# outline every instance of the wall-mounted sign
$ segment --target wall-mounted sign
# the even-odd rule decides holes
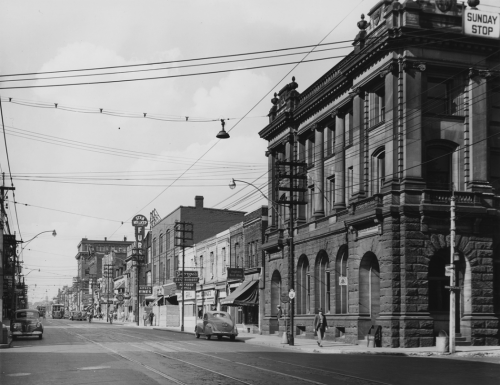
[[[184,289],[184,291],[192,291],[196,290],[196,282],[184,282],[184,285],[181,280],[181,282],[176,282],[176,286],[177,290],[181,290]]]
[[[469,9],[464,11],[464,33],[471,36],[491,38],[500,38],[500,14],[498,13]]]
[[[139,294],[151,295],[152,293],[152,286],[143,285],[139,285]]]
[[[244,280],[244,272],[243,268],[227,268],[227,280]]]
[[[347,278],[346,276],[339,276],[339,286],[346,286],[348,285]]]

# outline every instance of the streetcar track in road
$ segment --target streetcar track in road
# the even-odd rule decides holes
[[[333,374],[344,377],[376,384],[385,385],[393,385],[388,383],[347,374],[330,370],[322,369],[314,367],[309,367],[292,363],[270,359],[262,357],[256,357],[260,359],[266,360],[307,369],[316,370],[329,374]],[[205,353],[192,351],[178,346],[173,347],[169,345],[169,348],[173,350],[178,349],[179,352],[185,352],[203,355],[238,364],[252,367],[260,370],[273,372],[279,374],[310,382],[317,384],[321,384],[321,383],[284,373],[280,372],[276,372],[271,370],[248,364],[242,363]],[[198,345],[189,342],[174,340],[163,337],[155,336],[161,340],[181,344]],[[129,334],[116,332],[115,334],[119,334],[139,339],[143,338],[145,337],[140,337]],[[244,355],[243,353],[231,352],[233,354]],[[215,355],[219,353],[211,353]]]
[[[107,350],[111,351],[112,353],[121,357],[128,361],[135,363],[161,376],[162,377],[180,385],[188,385],[188,384],[174,378],[170,376],[165,373],[151,367],[150,366],[128,357],[112,349],[90,339],[78,333],[74,332],[70,332],[66,331],[66,333],[75,335],[100,347]]]
[[[301,381],[318,385],[327,385],[327,384],[320,382],[296,376],[289,374],[268,369],[253,365],[247,364],[240,362],[204,353],[194,351],[176,346],[174,347],[169,347],[170,349],[175,350],[177,349],[178,352],[183,352],[197,354],[224,361],[263,371],[295,379]],[[178,341],[161,338],[163,341],[182,343],[182,341]],[[158,352],[150,351],[151,352],[167,358],[172,358]],[[140,338],[134,336],[123,333],[118,333],[136,338]],[[186,363],[196,366],[197,365],[187,362]],[[146,342],[143,342],[147,345],[152,346]],[[239,380],[237,381],[245,383],[244,381]],[[202,369],[209,370],[204,368]]]

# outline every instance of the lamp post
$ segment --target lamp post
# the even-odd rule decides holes
[[[56,230],[50,230],[46,231],[43,231],[39,233],[27,241],[16,241],[16,243],[20,244],[24,244],[19,253],[19,255],[20,255],[27,245],[29,243],[42,234],[51,232],[54,237],[57,236]],[[15,276],[13,276],[12,283],[12,309],[13,313],[16,309],[17,305],[16,297],[15,284]],[[14,266],[16,266],[17,270],[18,275],[20,275],[22,270],[22,266],[18,263],[16,264],[16,253],[14,253],[13,257],[14,259],[13,264],[14,262]]]

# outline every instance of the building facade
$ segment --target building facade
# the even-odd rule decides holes
[[[193,239],[189,244],[194,244],[202,240],[205,240],[237,223],[242,221],[245,213],[239,211],[223,210],[204,207],[204,198],[201,196],[195,196],[195,206],[180,206],[171,213],[155,222],[152,228],[151,233],[152,243],[151,247],[153,296],[159,297],[163,297],[173,304],[177,304],[176,286],[173,280],[176,272],[179,268],[182,261],[182,248],[176,245],[175,234],[175,222],[188,222],[193,224]]]
[[[498,39],[466,36],[462,24],[463,14],[468,7],[453,1],[403,1],[381,0],[358,22],[359,32],[353,43],[353,51],[301,93],[295,79],[273,97],[268,124],[259,134],[268,141],[269,183],[269,223],[263,248],[266,252],[264,333],[278,332],[277,305],[292,286],[296,291],[294,319],[296,335],[312,336],[314,315],[320,307],[325,311],[330,328],[327,337],[357,344],[376,330],[380,332],[382,346],[397,347],[432,346],[438,331],[449,329],[449,278],[444,271],[450,262],[450,202],[455,199],[457,209],[454,265],[458,289],[456,331],[463,343],[478,345],[499,345],[500,283],[500,94]],[[293,244],[289,231],[290,213],[287,204],[279,202],[295,201],[293,212]],[[295,179],[285,179],[294,161]],[[294,249],[290,258],[290,243]]]

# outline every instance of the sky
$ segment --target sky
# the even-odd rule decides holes
[[[263,187],[267,181],[266,142],[257,135],[267,124],[272,95],[295,77],[301,92],[352,50],[351,44],[337,42],[352,40],[358,32],[357,23],[379,0],[310,0],[242,1],[226,0],[174,1],[12,1],[0,0],[0,75],[26,74],[0,79],[0,89],[5,137],[0,146],[0,169],[10,187],[10,173],[16,190],[8,195],[8,221],[18,240],[28,241],[42,231],[57,230],[56,238],[48,231],[25,245],[21,258],[31,301],[52,298],[63,285],[70,284],[77,271],[76,259],[77,246],[82,238],[116,240],[133,239],[132,217],[137,214],[148,216],[154,208],[162,218],[181,205],[192,206],[196,195],[204,196],[204,206],[249,212],[266,203],[256,189],[240,183],[234,191],[227,187],[232,177]],[[90,71],[40,74],[40,72],[115,67],[101,70],[101,77]],[[224,119],[231,139],[220,140],[215,137],[221,128],[220,119]],[[102,84],[55,87],[63,83],[109,82]],[[302,60],[323,59],[299,64],[269,66],[281,63],[297,62]],[[316,53],[307,54],[318,43],[339,43],[316,47]],[[6,87],[51,85],[52,86],[14,89]],[[108,72],[133,70],[142,72],[112,74]],[[495,0],[482,0],[482,5],[495,4]],[[268,56],[295,53],[275,59]],[[136,66],[140,64],[160,62],[165,64]]]

